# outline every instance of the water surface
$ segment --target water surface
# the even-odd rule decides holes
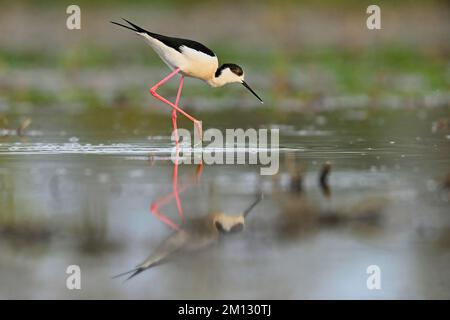
[[[450,237],[449,192],[441,187],[449,168],[450,136],[446,130],[433,130],[433,122],[448,115],[447,109],[411,110],[382,110],[297,113],[281,113],[263,109],[254,113],[242,112],[243,116],[236,119],[235,110],[225,111],[219,116],[199,113],[205,127],[280,128],[280,172],[275,176],[261,176],[256,165],[205,165],[199,177],[196,165],[179,165],[178,182],[183,188],[180,197],[185,216],[189,219],[215,211],[238,214],[262,191],[266,197],[249,216],[244,232],[224,237],[217,245],[196,254],[182,256],[146,271],[126,283],[110,277],[131,268],[146,258],[172,231],[150,213],[151,202],[171,193],[174,164],[171,160],[170,117],[137,112],[126,115],[102,108],[81,116],[67,114],[51,117],[47,114],[31,113],[32,124],[20,137],[13,130],[0,139],[0,248],[0,298],[215,298],[449,298]],[[72,264],[80,265],[82,272],[82,290],[66,290],[66,267]],[[370,265],[379,265],[382,275],[382,290],[368,290],[366,268]],[[326,161],[332,164],[328,192],[321,188],[317,178]],[[160,210],[175,221],[179,220],[175,202],[171,201]],[[301,175],[301,190],[292,189],[292,180]],[[24,114],[10,116],[10,122],[20,122]]]

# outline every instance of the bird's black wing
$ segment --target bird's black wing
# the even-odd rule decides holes
[[[111,21],[111,23],[118,25],[136,32],[148,34],[151,37],[156,39],[160,41],[166,45],[180,52],[181,52],[181,47],[185,46],[204,53],[212,57],[215,56],[214,52],[202,44],[196,41],[187,39],[178,38],[170,37],[154,33],[146,30],[125,19],[122,19],[134,28],[115,22]]]

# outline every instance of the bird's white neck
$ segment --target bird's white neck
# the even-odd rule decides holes
[[[219,77],[215,77],[215,76],[208,80],[207,81],[207,82],[210,86],[215,87],[220,87],[228,83],[229,82],[226,82],[224,78],[220,76]]]

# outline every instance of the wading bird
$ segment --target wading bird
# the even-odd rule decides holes
[[[252,209],[264,198],[260,195],[241,215],[230,215],[222,213],[214,213],[187,221],[185,226],[172,234],[155,250],[155,252],[144,261],[133,269],[115,276],[113,278],[121,277],[128,274],[132,274],[125,280],[128,280],[147,269],[164,262],[176,253],[187,252],[194,252],[208,247],[216,243],[221,235],[236,233],[243,230],[245,223],[245,219]]]
[[[167,104],[173,108],[172,115],[172,123],[175,133],[177,128],[176,119],[176,115],[177,111],[185,116],[194,123],[197,129],[201,140],[202,136],[201,122],[194,118],[179,107],[179,102],[184,81],[184,75],[202,80],[206,82],[213,87],[220,87],[229,83],[241,83],[259,99],[263,103],[262,99],[256,94],[244,80],[244,73],[241,67],[232,63],[228,63],[222,64],[219,68],[218,59],[214,52],[202,44],[192,40],[170,37],[150,32],[136,25],[125,19],[129,26],[116,22],[110,22],[133,31],[144,38],[159,56],[173,71],[150,89],[150,93],[156,98]],[[179,73],[181,74],[176,100],[174,104],[158,94],[156,90],[174,76]]]

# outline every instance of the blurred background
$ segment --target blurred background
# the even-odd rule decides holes
[[[450,162],[450,7],[446,1],[377,1],[381,9],[381,30],[368,30],[366,25],[368,1],[133,1],[78,1],[74,3],[47,1],[0,1],[0,254],[0,298],[252,298],[256,299],[347,298],[450,298],[450,218],[449,214]],[[247,91],[236,84],[213,90],[199,80],[186,79],[181,106],[202,121],[204,128],[280,128],[281,170],[275,177],[259,176],[259,166],[227,165],[205,166],[196,184],[190,184],[197,168],[193,165],[179,166],[179,184],[190,186],[180,195],[186,217],[198,217],[214,210],[239,214],[261,189],[267,196],[248,218],[245,231],[194,257],[184,257],[149,270],[125,284],[110,277],[132,267],[146,258],[171,231],[150,213],[150,203],[172,192],[171,132],[170,109],[149,95],[148,89],[170,71],[141,38],[108,22],[122,17],[156,33],[194,39],[207,45],[217,54],[220,63],[233,62],[243,66],[248,84],[266,101],[263,106]],[[66,289],[67,265],[80,265],[82,274],[82,290]],[[382,290],[366,289],[366,267],[377,264],[381,269]],[[81,30],[66,29],[67,8],[72,3],[81,7]],[[174,80],[159,90],[162,95],[174,99],[178,83]],[[169,203],[162,211],[177,220],[175,203]],[[319,177],[329,163],[331,170],[322,184]],[[179,116],[179,125],[191,129],[190,122]]]

